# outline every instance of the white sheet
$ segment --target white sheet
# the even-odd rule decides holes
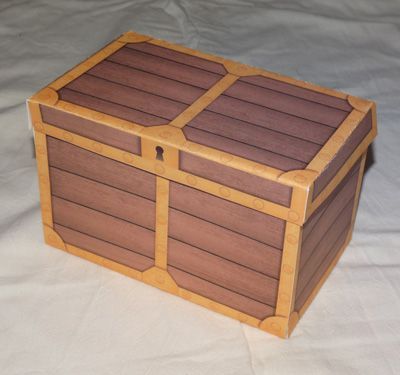
[[[209,374],[400,374],[399,351],[400,313],[400,223],[399,123],[400,67],[400,2],[395,0],[365,1],[330,0],[310,1],[146,1],[111,0],[97,1],[2,1],[0,5],[0,275],[0,374],[85,374],[188,374],[192,375]],[[35,165],[24,101],[28,96],[121,33],[130,29],[149,34],[251,64],[376,100],[379,114],[379,136],[373,147],[374,162],[366,174],[353,240],[344,256],[288,342],[284,341],[105,269],[44,245],[42,239]]]

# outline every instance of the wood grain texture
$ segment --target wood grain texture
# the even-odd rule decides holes
[[[48,136],[49,165],[93,180],[146,198],[155,201],[156,182],[155,181],[156,177],[152,174],[97,154],[60,140]]]
[[[72,230],[66,227],[56,224],[54,228],[59,235],[61,236],[65,243],[73,245],[86,250],[103,257],[135,269],[140,271],[144,271],[154,265],[154,260],[150,258],[126,249],[101,240],[89,236],[80,232]]]
[[[156,209],[155,202],[133,194],[105,185],[53,167],[50,170],[51,188],[52,194],[58,197],[116,217],[144,227],[151,230],[155,230],[155,213]]]
[[[372,127],[372,114],[370,110],[367,114],[357,127],[347,139],[344,144],[336,155],[332,159],[325,170],[317,178],[314,184],[313,199],[315,199],[318,195],[335,175],[341,167],[345,162],[347,158],[351,155],[356,148],[367,135],[370,131]]]
[[[172,266],[235,292],[275,307],[278,281],[274,279],[209,253],[176,240],[169,238],[168,245],[168,265]]]
[[[40,108],[42,116],[44,122],[72,132],[105,144],[110,145],[135,154],[140,154],[140,139],[138,136],[121,131],[117,129],[113,128],[64,112],[57,110],[53,108],[41,105]]]
[[[169,215],[169,236],[174,239],[178,240],[244,266],[277,279],[279,278],[280,264],[282,253],[280,250],[234,232],[220,226],[198,218],[172,208],[170,208]]]
[[[255,317],[258,319],[263,319],[274,314],[274,308],[268,305],[259,302],[224,288],[205,280],[185,272],[173,267],[169,266],[168,271],[180,287],[208,298],[212,300],[230,307]]]
[[[289,207],[291,199],[292,189],[288,186],[247,173],[213,161],[201,158],[185,152],[180,152],[180,169],[184,171],[210,180],[221,184],[273,202],[279,204]]]
[[[285,221],[228,201],[192,188],[174,182],[170,182],[170,207],[175,208],[179,210],[221,226],[259,241],[282,250],[283,240],[283,233],[285,225]]]
[[[96,238],[133,251],[154,259],[154,232],[145,228],[89,208],[53,196],[52,200],[54,223],[58,224],[83,233]]]

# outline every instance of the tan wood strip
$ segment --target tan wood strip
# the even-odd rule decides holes
[[[224,92],[224,94],[234,98],[283,112],[329,126],[337,128],[344,120],[348,116],[348,111],[344,111],[317,103],[309,101],[282,93],[243,82],[238,81]]]
[[[177,127],[182,128],[191,120],[208,106],[220,95],[238,79],[237,75],[228,74],[223,77],[216,83],[205,93],[186,109],[170,122],[170,125]]]
[[[168,238],[168,225],[169,219],[168,215],[169,197],[169,181],[166,179],[157,176],[156,181],[156,190],[157,194],[156,205],[156,228],[155,251],[155,265],[162,269],[167,269],[167,260]]]
[[[58,168],[96,181],[149,199],[155,201],[156,193],[156,177],[147,172],[97,154],[71,144],[52,137],[48,137],[49,161],[50,165]]]
[[[154,260],[150,258],[126,249],[84,234],[56,224],[54,228],[66,243],[85,249],[95,254],[114,261],[121,264],[131,267],[136,270],[140,271],[144,271],[149,268],[154,264]]]
[[[278,283],[277,280],[261,274],[239,265],[176,240],[169,238],[168,245],[168,265],[172,266],[235,292],[269,305],[274,306],[276,302],[276,295]]]
[[[173,182],[170,183],[170,207],[174,208],[231,230],[282,250],[283,241],[284,220],[273,217],[265,214],[214,196],[198,190]]]
[[[174,239],[178,240],[249,268],[277,279],[279,278],[282,251],[278,249],[264,244],[217,225],[211,223],[180,211],[170,208],[169,213],[169,236]]]
[[[133,251],[154,259],[154,232],[143,227],[128,222],[68,201],[54,196],[52,200],[53,208],[53,214],[55,223],[83,233],[96,238]]]
[[[229,161],[223,164],[218,163],[198,157],[194,155],[184,152],[180,152],[180,169],[193,174],[235,189],[240,190],[255,196],[284,206],[289,207],[291,198],[292,188],[282,184],[255,176],[251,174],[234,169],[229,166]]]
[[[240,294],[231,291],[195,276],[170,266],[168,267],[168,271],[180,287],[235,309],[250,315],[258,319],[263,319],[274,314],[274,308],[270,306],[246,297]]]
[[[147,228],[151,230],[155,230],[156,216],[155,218],[156,207],[155,202],[141,197],[137,195],[120,190],[110,186],[105,185],[53,167],[50,167],[50,173],[52,194],[58,197],[116,217]]]

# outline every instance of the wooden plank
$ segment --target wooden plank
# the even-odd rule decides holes
[[[54,228],[59,235],[61,236],[65,243],[73,245],[89,251],[93,253],[116,262],[122,264],[140,271],[144,271],[149,268],[154,264],[154,260],[150,258],[126,249],[81,233],[70,229],[60,225],[56,224]]]
[[[159,125],[166,124],[169,120],[143,112],[121,105],[117,104],[88,95],[84,94],[65,88],[64,88],[59,91],[60,99],[84,107],[103,113],[138,124],[146,126]]]
[[[187,104],[191,104],[203,94],[205,90],[153,74],[149,73],[109,61],[104,61],[88,71],[88,74],[117,83],[141,90]]]
[[[140,154],[140,138],[135,135],[120,131],[116,129],[79,117],[73,115],[47,106],[40,105],[43,122],[56,126],[62,129],[67,130],[85,137],[91,138],[95,141],[110,145],[135,154]]]
[[[108,185],[155,201],[155,176],[152,174],[97,154],[60,140],[48,136],[49,165]]]
[[[243,159],[250,160],[275,168],[285,171],[296,169],[304,169],[307,164],[304,162],[290,158],[256,147],[240,142],[218,135],[194,128],[190,126],[185,126],[183,131],[187,139],[193,142],[220,150],[243,158]]]
[[[259,319],[263,319],[274,314],[274,308],[270,306],[246,297],[240,294],[236,293],[212,283],[190,274],[170,266],[168,267],[168,271],[180,287],[235,309],[250,315]]]
[[[245,82],[262,87],[282,93],[288,94],[298,98],[300,98],[334,108],[349,112],[352,110],[352,106],[348,102],[346,99],[332,96],[322,93],[310,90],[310,89],[297,86],[279,80],[261,76],[251,76],[247,77],[243,77],[239,80]]]
[[[127,47],[121,49],[114,54],[110,56],[107,60],[115,62],[151,73],[157,74],[164,77],[176,80],[176,81],[188,84],[204,89],[208,89],[216,83],[221,77],[221,75],[213,73],[200,69],[165,59],[128,48]]]
[[[54,220],[55,223],[83,233],[101,240],[109,242],[113,244],[152,258],[154,258],[154,232],[145,228],[97,211],[53,196],[52,200]]]
[[[122,105],[160,117],[171,120],[187,108],[187,105],[178,102],[129,87],[118,84],[99,78],[86,74],[84,74],[66,86],[67,88],[117,104]]]
[[[292,188],[285,185],[250,174],[213,161],[201,158],[185,152],[180,152],[180,169],[187,172],[210,180],[221,184],[273,202],[279,204],[289,207],[291,198]]]
[[[310,142],[253,124],[229,117],[213,112],[205,110],[188,123],[186,130],[188,126],[237,141],[261,148],[283,156],[301,161],[307,163],[311,160],[320,149],[320,145]],[[239,155],[243,157],[247,157],[247,155]]]
[[[179,241],[169,238],[168,245],[168,265],[172,266],[240,294],[271,306],[275,306],[278,283],[276,279],[271,278],[242,266],[206,252]]]
[[[334,156],[325,169],[317,178],[314,183],[313,198],[314,200],[318,195],[335,175],[339,170],[348,158],[367,135],[370,131],[372,127],[372,114],[370,110],[368,113],[357,127],[351,134],[347,139],[336,155]]]
[[[134,44],[127,44],[126,47],[156,56],[161,57],[165,59],[170,60],[195,67],[204,70],[218,74],[223,75],[227,73],[223,65],[218,63],[214,62],[185,53],[180,52],[172,50],[168,48],[163,47],[148,43],[136,43]]]
[[[169,215],[169,236],[174,239],[178,240],[211,253],[259,272],[277,279],[279,278],[282,251],[231,231],[227,229],[190,215],[172,208],[170,208]]]
[[[278,111],[250,103],[245,101],[222,95],[215,100],[207,109],[214,112],[244,121],[252,123],[269,129],[274,130],[322,145],[323,145],[335,129],[315,122]]]
[[[104,213],[130,222],[148,228],[146,229],[155,230],[155,213],[156,209],[154,201],[105,185],[53,167],[51,167],[50,172],[51,186],[52,194],[56,196]]]
[[[223,93],[231,97],[279,111],[303,118],[329,126],[337,128],[347,116],[349,112],[345,111],[309,101],[289,95],[243,82],[237,82]]]
[[[283,244],[283,234],[286,221],[248,208],[195,189],[171,181],[170,186],[170,207],[171,207],[208,221],[272,246],[282,250]]]

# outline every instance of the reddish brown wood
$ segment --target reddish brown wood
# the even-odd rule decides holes
[[[114,128],[113,128],[79,117],[73,115],[53,108],[41,105],[40,107],[42,118],[44,122],[94,140],[136,154],[140,154],[140,138],[135,135],[126,133]]]
[[[179,241],[169,238],[168,243],[168,264],[183,271],[187,272],[206,280],[263,303],[275,306],[277,293],[278,281],[274,279],[239,265],[191,246]]]
[[[261,320],[274,314],[274,308],[270,306],[251,299],[207,281],[173,267],[169,266],[168,271],[179,286],[190,291],[240,311]]]
[[[217,225],[171,208],[169,214],[169,236],[175,239],[204,250],[226,259],[242,265],[259,272],[275,278],[279,278],[281,258],[282,252],[275,248],[236,233]]]
[[[115,62],[151,73],[157,74],[164,77],[205,89],[207,89],[214,85],[221,77],[221,75],[213,73],[187,65],[179,63],[125,47],[119,50],[109,57],[107,60]]]
[[[179,210],[221,226],[282,250],[285,221],[240,205],[174,182],[170,182],[170,206]]]
[[[184,152],[180,152],[180,169],[193,174],[221,184],[273,202],[279,204],[289,207],[291,199],[292,189],[288,186],[253,175],[203,158]]]
[[[352,110],[352,106],[344,99],[339,98],[314,91],[270,78],[266,77],[258,76],[250,76],[248,77],[243,77],[239,80],[241,81],[253,84],[258,86],[263,87],[296,97],[304,99],[345,111],[349,112]]]
[[[51,137],[47,137],[48,153],[50,166],[55,167],[114,187],[155,201],[156,177],[149,173],[91,152],[68,143]]]
[[[147,228],[155,231],[155,202],[127,192],[66,172],[56,168],[50,167],[51,190],[53,195],[116,217]]]
[[[95,238],[59,225],[55,224],[54,230],[61,236],[65,243],[81,248],[95,254],[135,269],[139,271],[144,271],[154,265],[154,260],[148,257],[141,255],[129,250],[125,249],[104,241],[99,240]]]
[[[318,195],[335,175],[345,162],[352,153],[370,131],[372,127],[372,114],[370,110],[365,117],[353,132],[347,139],[345,143],[336,155],[335,155],[326,168],[316,180],[314,186],[313,199],[318,196]]]
[[[140,43],[127,44],[126,47],[160,57],[187,65],[199,68],[204,70],[222,75],[226,75],[226,71],[223,65],[215,62],[204,59],[199,57],[176,51],[167,48],[144,42]]]
[[[96,238],[136,252],[149,257],[154,258],[154,232],[142,227],[114,217],[105,214],[95,210],[84,207],[57,197],[52,198],[53,217],[55,223],[83,233]]]

